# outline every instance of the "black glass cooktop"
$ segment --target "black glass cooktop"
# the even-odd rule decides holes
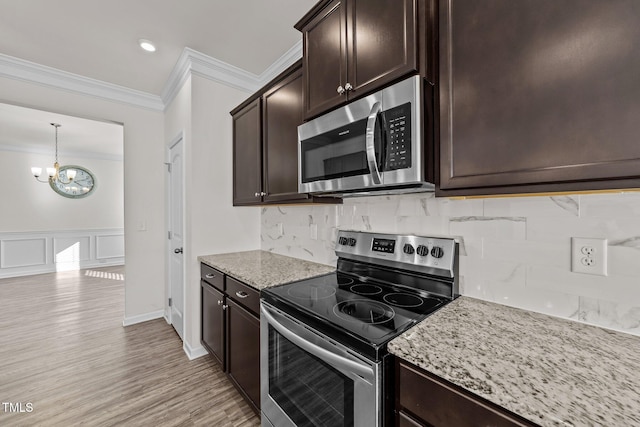
[[[292,308],[296,311],[295,317],[317,328],[330,337],[344,341],[346,337],[350,344],[362,352],[377,356],[379,349],[396,336],[402,333],[449,301],[448,299],[425,292],[375,281],[365,281],[355,276],[338,272],[262,290],[262,297],[269,303],[290,313]]]

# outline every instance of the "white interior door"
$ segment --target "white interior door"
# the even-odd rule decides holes
[[[170,307],[170,321],[178,334],[183,340],[184,298],[184,260],[183,247],[184,241],[183,228],[183,202],[184,198],[183,189],[184,154],[182,137],[170,148],[169,155],[169,224],[169,252],[170,283],[169,287]]]

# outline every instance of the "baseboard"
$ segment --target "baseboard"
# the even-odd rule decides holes
[[[123,321],[123,326],[128,326],[144,322],[161,318],[164,318],[164,310],[160,310],[158,311],[152,312],[140,315],[128,317],[125,317]]]
[[[189,360],[193,360],[195,359],[209,354],[207,350],[201,345],[197,346],[198,347],[192,348],[185,340],[183,343],[183,349]]]

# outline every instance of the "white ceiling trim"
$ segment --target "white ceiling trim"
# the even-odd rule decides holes
[[[58,153],[59,157],[66,158],[66,157],[77,158],[95,159],[115,161],[123,161],[123,155],[115,155],[103,153],[80,152],[72,152],[64,150],[59,150]],[[43,148],[31,146],[21,146],[5,144],[0,144],[0,152],[5,151],[28,153],[46,155],[51,155],[52,161],[54,158],[54,150],[50,148]]]
[[[0,76],[70,91],[157,111],[163,111],[175,97],[186,80],[192,73],[211,80],[251,93],[255,92],[296,61],[302,57],[302,41],[300,40],[262,73],[258,75],[249,72],[186,47],[174,67],[160,96],[155,95],[71,73],[0,53]]]
[[[0,76],[70,91],[108,100],[129,104],[151,110],[161,111],[165,108],[160,97],[155,95],[75,74],[3,54],[0,54]]]
[[[251,73],[240,68],[208,56],[189,48],[184,49],[173,70],[162,93],[161,97],[166,107],[173,100],[189,76],[193,74],[251,93],[255,92],[296,61],[302,57],[302,39],[279,58],[262,73],[258,75]]]

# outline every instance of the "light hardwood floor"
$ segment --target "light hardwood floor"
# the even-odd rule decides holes
[[[121,326],[124,316],[124,267],[111,267],[98,269],[48,274],[0,280],[0,426],[192,426],[259,426],[260,422],[213,360],[208,356],[189,361],[182,349],[182,343],[172,327],[160,319],[126,327]]]

